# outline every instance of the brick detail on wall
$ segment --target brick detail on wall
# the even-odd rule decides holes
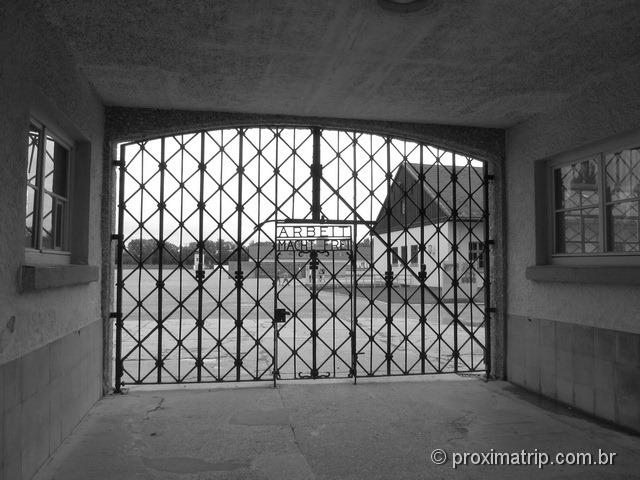
[[[0,413],[1,417],[0,440],[1,458],[0,479],[13,480],[30,479],[58,447],[102,394],[102,322],[98,321],[13,361],[0,365]]]
[[[577,409],[615,423],[623,427],[640,432],[640,335],[632,333],[513,315],[508,315],[507,379],[529,390],[572,406]]]

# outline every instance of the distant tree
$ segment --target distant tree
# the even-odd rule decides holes
[[[126,251],[123,254],[123,263],[128,264],[141,262],[145,264],[159,264],[160,254],[160,249],[157,240],[151,239],[133,239],[127,245]],[[165,242],[162,256],[163,264],[176,264],[179,258],[180,250],[177,246],[169,242]]]
[[[150,239],[132,239],[127,245],[127,251],[130,257],[132,263],[137,263],[141,262],[146,264],[149,263],[154,263],[152,257],[157,249],[157,241]]]
[[[181,246],[180,250],[180,254],[182,258],[183,265],[192,266],[194,262],[194,256],[197,251],[197,242],[192,242],[185,246]]]
[[[178,263],[180,254],[180,248],[174,244],[169,242],[165,242],[163,257],[163,264],[169,264],[174,265]]]
[[[211,267],[220,264],[227,264],[235,258],[234,254],[236,246],[233,242],[222,240],[206,240],[204,244],[202,255],[202,259],[205,267]],[[184,264],[187,265],[193,265],[195,257],[198,253],[198,249],[197,242],[192,242],[187,245],[182,247],[181,252]]]

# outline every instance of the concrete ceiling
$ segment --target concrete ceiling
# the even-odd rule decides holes
[[[79,64],[106,104],[119,106],[319,116],[495,127],[509,127],[552,107],[596,82],[612,82],[617,75],[640,71],[640,4],[635,0],[545,0],[525,1],[503,0],[435,0],[422,11],[409,14],[390,13],[371,0],[41,0],[45,20],[59,30]]]

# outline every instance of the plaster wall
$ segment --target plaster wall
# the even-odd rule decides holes
[[[537,116],[507,131],[506,144],[506,233],[507,237],[506,262],[507,328],[508,334],[507,357],[507,375],[510,380],[587,411],[621,423],[621,417],[603,414],[594,406],[595,389],[581,389],[579,376],[575,374],[563,377],[570,385],[559,386],[561,372],[567,373],[559,349],[568,347],[566,341],[552,342],[528,331],[538,332],[538,324],[547,325],[549,331],[566,330],[562,325],[588,328],[587,343],[608,331],[634,344],[626,349],[635,375],[630,375],[625,365],[624,378],[640,378],[640,360],[637,355],[640,338],[640,299],[637,285],[614,284],[535,282],[525,278],[525,268],[536,264],[536,209],[543,209],[543,205],[536,203],[534,185],[534,167],[537,161],[608,139],[640,128],[640,94],[629,66],[597,85],[584,90],[549,113]],[[603,387],[613,396],[630,396],[636,404],[640,404],[640,387],[637,382],[626,385],[622,382]],[[595,369],[601,368],[603,359],[592,348],[587,353],[575,351],[571,354],[586,355]],[[614,347],[607,361],[612,362],[611,373],[615,377],[623,375]],[[540,348],[523,348],[522,340],[533,345],[541,341]],[[528,371],[539,372],[532,378],[526,379]],[[543,386],[555,382],[553,391]],[[543,372],[535,365],[546,364]],[[563,333],[561,338],[568,339],[572,335]],[[633,428],[640,428],[640,422],[636,421]]]
[[[550,319],[624,331],[640,333],[640,297],[637,286],[613,286],[532,282],[525,278],[525,267],[536,264],[536,249],[534,179],[534,162],[633,130],[640,130],[640,94],[631,74],[617,76],[617,84],[601,84],[598,89],[591,89],[547,115],[537,117],[507,132],[506,192],[507,198],[507,230],[509,238],[507,254],[508,313]]]
[[[25,261],[24,232],[26,187],[25,183],[27,133],[31,116],[52,126],[76,143],[78,152],[76,159],[87,173],[81,186],[85,196],[78,212],[83,228],[71,231],[83,262],[98,267],[101,263],[100,210],[101,202],[103,123],[103,106],[86,80],[79,71],[56,30],[39,18],[37,6],[29,1],[3,2],[0,18],[0,161],[2,166],[0,193],[0,365],[3,381],[0,393],[3,442],[1,478],[13,479],[30,478],[101,394],[102,370],[102,337],[101,286],[100,281],[21,294],[19,272]],[[55,388],[50,374],[55,352],[75,358],[65,369],[55,373],[61,379]],[[64,435],[52,432],[55,422],[65,414]],[[81,380],[82,387],[68,388]]]

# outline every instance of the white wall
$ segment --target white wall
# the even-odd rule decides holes
[[[453,222],[439,224],[440,234],[435,225],[425,225],[424,232],[425,244],[433,249],[432,258],[425,254],[425,264],[428,277],[426,284],[430,287],[444,287],[450,284],[449,278],[437,267],[437,262],[446,267],[453,264],[453,256],[451,246],[453,239]],[[459,268],[466,269],[465,263],[469,257],[469,241],[484,241],[484,231],[481,225],[474,226],[472,230],[475,236],[469,235],[469,227],[462,222],[458,222],[456,227],[459,247],[458,260]],[[407,232],[399,231],[391,233],[391,247],[398,247],[398,254],[401,255],[401,246],[407,246],[407,259],[411,258],[411,245],[418,245],[421,239],[419,226],[410,228]],[[398,275],[396,283],[405,283],[409,285],[419,285],[419,281],[411,272],[417,275],[420,270],[419,260],[418,263],[412,264],[406,269],[400,264],[392,265],[393,275]],[[386,270],[386,244],[373,237],[373,256],[375,268],[383,275]],[[386,233],[382,237],[386,239]]]

